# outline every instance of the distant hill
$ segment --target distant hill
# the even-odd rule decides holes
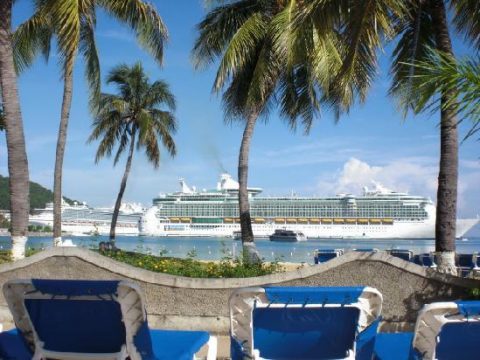
[[[34,182],[30,182],[30,209],[40,208],[44,208],[47,202],[53,202],[53,192],[39,184]],[[9,186],[9,178],[0,175],[0,209],[5,210],[10,210],[10,198],[8,186]],[[74,200],[64,197],[65,201],[71,205],[73,204]]]

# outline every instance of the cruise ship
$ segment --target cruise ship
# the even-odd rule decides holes
[[[277,197],[261,197],[262,188],[248,188],[254,237],[267,237],[279,229],[290,230],[303,233],[309,238],[321,238],[430,239],[434,239],[435,217],[435,205],[429,198],[389,190],[376,183],[374,190],[365,187],[362,195],[341,194],[331,197],[301,197],[297,196]],[[139,228],[141,236],[221,236],[230,237],[240,230],[238,203],[238,183],[228,174],[221,174],[216,189],[199,191],[188,186],[184,179],[180,179],[181,191],[162,195],[153,199],[153,205],[142,217]],[[476,219],[457,219],[457,237],[461,237],[480,220]]]
[[[62,231],[78,236],[87,235],[109,235],[113,210],[110,208],[91,208],[84,203],[80,204],[76,202],[71,206],[62,199]],[[139,235],[139,222],[143,212],[141,205],[124,203],[121,208],[116,227],[116,235]],[[45,209],[35,209],[29,219],[29,225],[53,227],[53,203],[47,203]]]

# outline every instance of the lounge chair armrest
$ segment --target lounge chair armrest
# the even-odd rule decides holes
[[[208,348],[208,350],[206,360],[216,360],[217,356],[217,352],[218,344],[217,338],[214,336],[210,336],[210,337],[207,344]]]

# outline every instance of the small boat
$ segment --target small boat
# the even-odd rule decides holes
[[[234,231],[232,234],[233,241],[234,240],[241,240],[242,238],[242,232],[240,231]]]
[[[302,232],[298,231],[289,230],[283,229],[276,229],[274,233],[273,234],[269,236],[270,241],[286,242],[290,242],[305,241],[307,240],[305,235]]]

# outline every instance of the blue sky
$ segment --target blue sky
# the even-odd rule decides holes
[[[381,57],[379,75],[369,94],[366,104],[357,106],[336,125],[330,113],[324,111],[307,137],[300,130],[293,134],[282,120],[273,112],[267,124],[262,123],[257,126],[251,149],[249,184],[264,188],[265,194],[278,195],[294,192],[306,195],[331,195],[337,192],[359,192],[364,185],[370,186],[373,179],[399,191],[435,197],[439,142],[438,115],[425,115],[403,119],[393,100],[387,96],[389,48]],[[172,160],[164,153],[159,170],[153,170],[141,153],[137,152],[124,200],[140,202],[147,206],[157,193],[178,190],[178,177],[184,177],[189,184],[202,188],[214,187],[222,166],[236,176],[236,163],[242,128],[239,124],[225,125],[219,97],[211,94],[211,86],[215,73],[215,68],[200,72],[193,69],[190,59],[190,51],[196,35],[195,26],[206,12],[201,0],[184,0],[180,1],[154,1],[169,30],[170,38],[166,48],[164,66],[160,69],[149,56],[137,46],[134,37],[128,29],[100,13],[96,32],[103,77],[114,66],[122,62],[130,64],[141,60],[151,79],[164,79],[169,83],[178,103],[177,116],[180,129],[175,137],[179,154]],[[97,165],[93,164],[96,144],[85,144],[91,129],[92,118],[87,107],[88,95],[83,72],[83,62],[78,59],[74,78],[74,94],[64,168],[64,194],[69,197],[88,202],[91,206],[110,205],[114,203],[125,162],[121,162],[114,168],[112,159],[104,159]],[[26,137],[31,179],[49,188],[53,188],[53,165],[62,93],[62,85],[57,60],[53,56],[48,64],[42,59],[20,76],[20,94]],[[479,214],[480,192],[478,185],[480,178],[479,143],[471,139],[460,146],[460,160],[459,216],[465,217]],[[16,25],[31,14],[30,1],[18,0],[13,11]],[[6,157],[0,156],[0,173],[6,174]],[[456,39],[455,44],[458,51],[464,54],[467,50]],[[1,138],[1,153],[5,155],[5,140]],[[463,125],[461,134],[467,130]]]

